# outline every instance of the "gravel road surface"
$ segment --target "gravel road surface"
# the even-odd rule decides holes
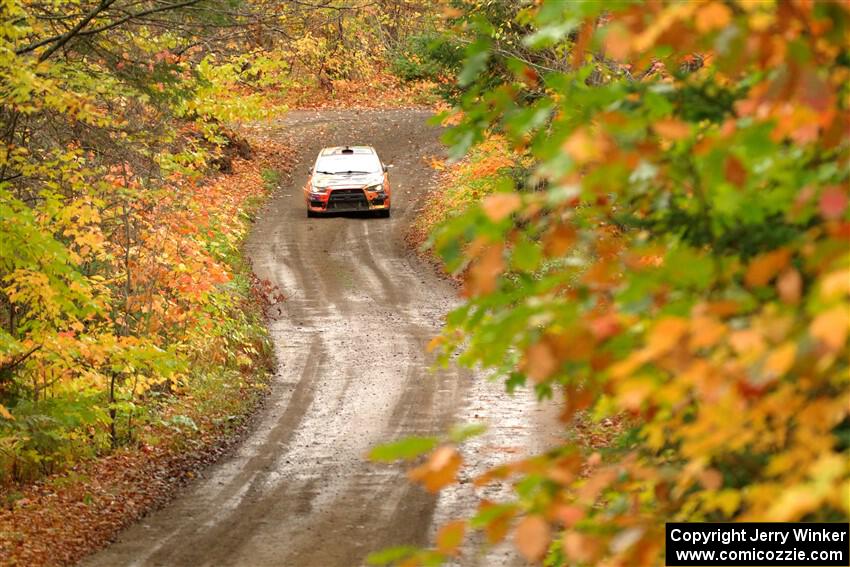
[[[552,439],[542,434],[551,416],[526,395],[508,400],[502,385],[454,368],[433,372],[424,346],[439,330],[444,314],[457,303],[456,291],[406,248],[402,236],[435,179],[428,160],[442,153],[436,128],[426,124],[428,112],[415,110],[297,111],[263,130],[290,138],[299,148],[299,161],[256,222],[246,247],[257,275],[276,284],[288,298],[273,309],[270,329],[275,342],[278,369],[268,403],[245,441],[229,456],[207,470],[171,503],[124,532],[116,543],[82,563],[88,567],[143,566],[349,567],[363,564],[368,552],[395,545],[427,545],[439,524],[469,510],[476,503],[471,483],[464,483],[434,496],[407,482],[404,467],[371,464],[363,458],[371,446],[406,435],[442,433],[456,422],[487,421],[491,431],[464,448],[464,456],[479,467],[541,449]],[[392,164],[393,216],[389,220],[354,215],[307,219],[300,189],[321,146],[367,144],[375,146],[385,163]],[[482,551],[468,549],[459,565],[523,565],[507,545]]]

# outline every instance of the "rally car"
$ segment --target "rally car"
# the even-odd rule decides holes
[[[387,167],[381,161],[374,148],[367,146],[326,147],[320,151],[315,163],[311,170],[304,188],[304,193],[308,218],[322,213],[364,211],[375,211],[379,216],[390,217],[390,199],[391,193]]]

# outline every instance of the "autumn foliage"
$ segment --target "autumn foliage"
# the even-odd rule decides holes
[[[518,162],[533,161],[527,174],[496,190],[432,233],[431,244],[452,272],[464,275],[466,303],[448,316],[446,332],[433,343],[449,359],[489,368],[511,388],[526,384],[563,407],[564,442],[545,454],[499,467],[476,479],[477,486],[510,482],[516,498],[498,502],[482,501],[477,516],[446,526],[435,549],[374,556],[372,560],[410,565],[435,563],[461,552],[461,540],[474,528],[493,544],[511,534],[524,557],[550,565],[662,565],[665,521],[847,521],[850,511],[850,380],[847,339],[850,328],[850,58],[850,7],[841,2],[656,2],[633,4],[542,2],[515,9],[507,20],[489,17],[484,5],[471,1],[447,13],[471,39],[460,77],[462,121],[446,135],[458,157],[497,135],[509,141]],[[431,490],[454,481],[464,449],[452,439],[410,475]],[[619,423],[603,448],[582,443],[573,429],[585,421]]]
[[[198,428],[191,416],[168,411],[180,396],[204,398],[225,376],[235,387],[267,366],[268,348],[258,308],[253,307],[250,282],[239,249],[255,206],[275,183],[261,176],[261,164],[270,176],[287,167],[288,150],[280,145],[266,145],[279,154],[274,162],[267,153],[250,165],[250,144],[222,126],[221,122],[272,116],[276,108],[259,97],[276,70],[270,59],[257,54],[249,71],[237,49],[209,53],[197,46],[197,34],[212,13],[163,3],[124,3],[112,1],[77,5],[84,16],[63,11],[61,5],[7,2],[0,30],[0,120],[3,141],[0,145],[0,485],[33,480],[125,444],[143,443],[150,427]],[[184,27],[163,30],[158,24],[179,20]],[[213,30],[204,39],[212,46],[220,40]],[[231,23],[240,25],[242,16],[233,14]],[[14,505],[14,490],[3,503]]]

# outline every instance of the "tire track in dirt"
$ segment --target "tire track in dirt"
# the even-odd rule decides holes
[[[424,157],[441,154],[437,129],[424,124],[429,113],[417,110],[292,112],[283,122],[263,127],[268,134],[286,136],[299,143],[299,162],[290,180],[284,182],[256,223],[246,248],[258,276],[278,285],[287,297],[270,327],[279,363],[269,402],[257,420],[256,428],[233,454],[209,469],[172,503],[125,531],[114,545],[84,562],[88,566],[247,566],[328,567],[361,565],[367,553],[391,545],[426,545],[438,523],[467,511],[475,504],[470,484],[455,487],[438,498],[407,482],[403,466],[372,465],[363,458],[371,446],[405,435],[441,433],[458,421],[489,420],[494,429],[471,446],[473,452],[490,454],[506,443],[518,445],[518,452],[534,450],[541,444],[531,399],[506,400],[501,385],[475,380],[469,372],[451,368],[432,374],[424,346],[439,331],[443,316],[456,302],[454,290],[407,250],[401,238],[434,176]],[[392,168],[393,219],[347,216],[307,219],[300,190],[308,168],[322,145],[371,144]],[[521,564],[511,552],[498,548],[492,553],[470,555],[470,564]]]

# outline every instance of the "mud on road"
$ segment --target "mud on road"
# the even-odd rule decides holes
[[[439,330],[444,314],[457,303],[455,290],[406,248],[402,236],[435,178],[427,158],[441,154],[437,128],[425,124],[429,113],[415,110],[293,112],[271,128],[296,142],[300,157],[290,179],[284,179],[253,230],[246,248],[257,276],[278,286],[288,298],[273,309],[270,326],[279,365],[270,397],[253,431],[234,453],[206,471],[173,502],[124,532],[115,544],[84,562],[86,566],[249,566],[325,567],[362,565],[368,552],[395,545],[427,545],[438,525],[469,510],[475,501],[471,483],[463,483],[434,497],[406,480],[404,467],[371,464],[363,457],[373,445],[407,435],[444,433],[453,423],[489,422],[491,431],[464,448],[465,457],[479,467],[536,450],[550,441],[539,433],[550,418],[527,395],[509,401],[502,385],[454,368],[434,373],[424,347]],[[300,189],[321,146],[365,143],[376,147],[385,163],[392,164],[393,214],[391,220],[354,215],[307,219]],[[459,562],[464,565],[524,564],[504,545],[484,552],[469,551]]]

